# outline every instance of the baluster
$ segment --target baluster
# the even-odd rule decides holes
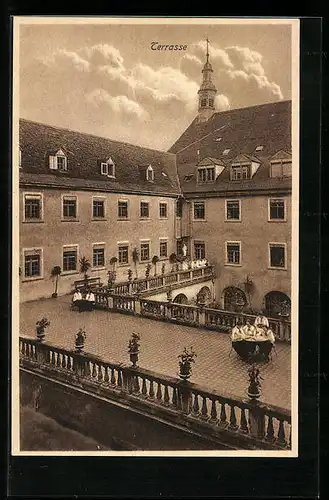
[[[162,399],[162,393],[161,384],[159,381],[157,384],[157,388],[156,399],[159,401],[163,400]]]
[[[286,443],[284,425],[284,421],[280,419],[279,422],[279,426],[277,443],[283,446],[284,446],[288,443]]]
[[[57,359],[56,366],[59,367],[60,367],[61,363],[60,357],[60,353],[58,351],[57,354]]]
[[[169,404],[169,400],[170,402],[169,395],[168,386],[167,383],[164,387],[164,403],[167,407]]]
[[[243,407],[241,410],[241,411],[240,430],[244,433],[248,433],[248,425],[246,415],[246,411]]]
[[[202,405],[201,414],[201,418],[206,419],[208,418],[208,414],[206,401],[206,397],[204,396],[202,396]]]
[[[144,376],[142,379],[142,394],[145,398],[147,395],[147,391],[146,380]]]
[[[134,392],[139,393],[140,393],[140,388],[139,377],[140,376],[136,375],[134,377]]]
[[[64,368],[65,370],[66,366],[66,357],[64,353],[62,355],[62,361],[61,365],[63,369]]]
[[[111,379],[110,381],[112,385],[115,385],[116,384],[115,371],[113,367],[111,369]]]
[[[217,417],[216,400],[214,399],[212,399],[211,410],[211,420],[216,421],[217,421]]]
[[[153,380],[150,381],[149,396],[150,398],[154,398],[154,384]]]
[[[68,355],[67,362],[67,369],[70,370],[72,369],[71,357],[72,356]]]
[[[107,385],[109,382],[109,378],[108,367],[109,366],[105,365],[104,370],[104,381]]]
[[[221,403],[220,421],[221,424],[225,426],[227,425],[227,422],[226,409],[224,401],[223,403]]]
[[[118,387],[122,387],[122,371],[120,368],[118,371],[118,376],[117,383]]]
[[[235,407],[234,405],[230,405],[231,410],[230,415],[230,422],[229,427],[232,429],[236,429],[238,428],[237,423],[237,421],[235,413]]]
[[[100,365],[98,365],[98,377],[97,377],[99,382],[102,382],[103,378],[102,366]]]
[[[50,363],[54,365],[55,363],[55,355],[54,351],[51,351],[50,356]]]
[[[198,394],[194,393],[193,396],[194,394],[194,399],[192,408],[194,413],[197,414],[199,413],[199,401]]]
[[[177,408],[177,389],[175,386],[173,389],[172,401],[172,405],[176,408]]]
[[[274,435],[273,417],[272,416],[268,416],[268,423],[267,428],[266,435],[265,439],[270,442],[272,442],[275,440]]]
[[[94,379],[97,375],[96,367],[96,363],[92,363],[92,368],[93,366],[92,371],[92,376]]]

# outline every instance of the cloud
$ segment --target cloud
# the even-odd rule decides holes
[[[131,100],[124,95],[121,95],[114,97],[107,92],[106,90],[98,88],[86,95],[86,100],[92,103],[97,106],[104,104],[108,105],[114,113],[118,113],[119,114],[124,113],[128,115],[134,115],[139,118],[143,119],[147,119],[149,116],[147,112],[137,103]]]
[[[41,61],[49,67],[54,66],[60,67],[61,66],[65,66],[68,68],[73,67],[79,71],[86,71],[84,72],[90,71],[91,66],[89,62],[78,54],[77,52],[69,51],[61,49],[56,52],[49,58],[45,58]]]

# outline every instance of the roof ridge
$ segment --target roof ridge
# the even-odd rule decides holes
[[[232,112],[232,111],[249,109],[262,107],[274,105],[282,103],[292,103],[292,100],[290,99],[285,99],[287,100],[283,100],[266,103],[259,104],[251,106],[239,107],[235,108],[231,108],[227,110],[220,111],[216,111],[211,117],[210,119],[219,114],[226,114]]]
[[[168,151],[151,148],[148,147],[117,140],[106,137],[79,131],[64,127],[57,126],[48,124],[43,122],[39,122],[34,120],[30,120],[25,118],[18,118],[21,123],[21,121],[29,123],[43,126],[54,129],[60,131],[64,131],[76,133],[84,136],[88,136],[94,138],[102,139],[116,143],[141,149],[160,153],[164,153],[171,156],[176,156],[175,154]]]

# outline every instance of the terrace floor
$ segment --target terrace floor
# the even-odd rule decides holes
[[[197,358],[190,381],[219,392],[224,391],[236,396],[245,397],[248,384],[248,363],[240,360],[231,348],[230,335],[223,333],[158,321],[146,318],[99,310],[80,312],[70,310],[71,295],[54,299],[48,299],[25,303],[20,305],[20,334],[27,337],[35,337],[35,322],[45,316],[49,319],[50,325],[46,330],[46,341],[68,349],[73,349],[75,334],[81,326],[87,333],[85,351],[100,356],[108,361],[129,363],[129,356],[127,352],[128,341],[133,331],[141,335],[139,366],[168,376],[177,376],[178,366],[177,356],[181,353],[184,347],[193,347],[197,354]],[[277,342],[273,360],[268,363],[258,363],[263,379],[261,400],[290,410],[291,402],[291,349],[289,344]]]

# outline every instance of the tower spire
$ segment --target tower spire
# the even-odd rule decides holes
[[[215,112],[215,98],[217,90],[212,80],[213,69],[211,64],[209,61],[209,40],[207,35],[206,40],[206,61],[203,67],[202,72],[202,82],[200,88],[198,92],[198,121],[201,122],[207,121]]]

